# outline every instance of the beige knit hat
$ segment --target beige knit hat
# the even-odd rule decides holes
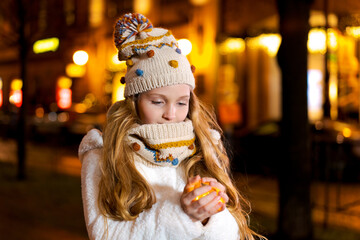
[[[156,88],[179,84],[189,84],[193,90],[195,87],[195,80],[193,74],[195,67],[191,66],[186,57],[182,54],[174,37],[169,30],[161,28],[154,28],[148,19],[143,15],[136,13],[130,13],[123,15],[117,22],[115,27],[114,38],[115,44],[118,50],[118,54],[119,60],[126,60],[127,68],[127,72],[125,76],[120,82],[126,83],[124,96],[126,97],[150,90]]]

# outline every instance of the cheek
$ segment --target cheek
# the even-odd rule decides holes
[[[180,121],[184,121],[186,118],[188,114],[189,110],[189,108],[185,108],[180,110],[179,111],[178,117]]]
[[[156,123],[158,118],[159,118],[159,111],[155,106],[155,108],[150,104],[151,105],[142,104],[144,105],[140,105],[139,111],[139,115],[141,122],[145,124],[149,124]]]
[[[143,123],[150,123],[152,122],[153,114],[151,114],[151,110],[150,112],[148,108],[144,108],[146,109],[141,109],[140,112],[140,118]]]

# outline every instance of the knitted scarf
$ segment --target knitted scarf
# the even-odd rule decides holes
[[[149,163],[164,166],[176,167],[185,159],[196,153],[195,140],[195,136],[191,119],[187,119],[186,121],[178,123],[158,124],[148,124],[138,125],[129,131],[128,138],[128,142],[136,154]]]

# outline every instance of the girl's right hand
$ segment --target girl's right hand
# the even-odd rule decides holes
[[[190,177],[184,189],[183,193],[180,200],[182,208],[187,215],[192,219],[196,221],[206,222],[208,218],[217,213],[224,210],[226,206],[226,203],[229,199],[225,192],[225,187],[214,179],[212,178],[203,178],[202,180],[200,176]],[[205,196],[200,198],[196,200],[197,197],[210,191],[214,186],[220,190],[218,194],[214,191]],[[198,187],[200,183],[205,180],[210,184]],[[220,201],[222,197],[224,202]]]

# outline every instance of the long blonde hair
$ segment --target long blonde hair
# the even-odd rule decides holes
[[[111,114],[109,114],[104,132],[104,147],[103,156],[100,164],[102,173],[100,184],[98,203],[101,213],[106,216],[118,220],[134,220],[143,211],[150,208],[157,201],[153,190],[147,181],[137,170],[134,163],[133,151],[125,140],[127,133],[139,120],[136,109],[136,100],[132,97],[118,103],[116,107],[112,107]],[[192,157],[182,162],[185,172],[186,177],[194,176],[196,175],[213,177],[226,187],[226,192],[229,197],[229,201],[226,206],[236,220],[239,226],[241,239],[254,240],[254,236],[262,237],[249,228],[248,223],[248,212],[244,209],[251,209],[248,201],[244,199],[233,184],[230,175],[230,163],[225,149],[221,141],[215,142],[210,133],[209,129],[214,129],[222,133],[212,110],[207,107],[191,92],[188,117],[192,120],[196,137],[196,141],[197,153]]]

